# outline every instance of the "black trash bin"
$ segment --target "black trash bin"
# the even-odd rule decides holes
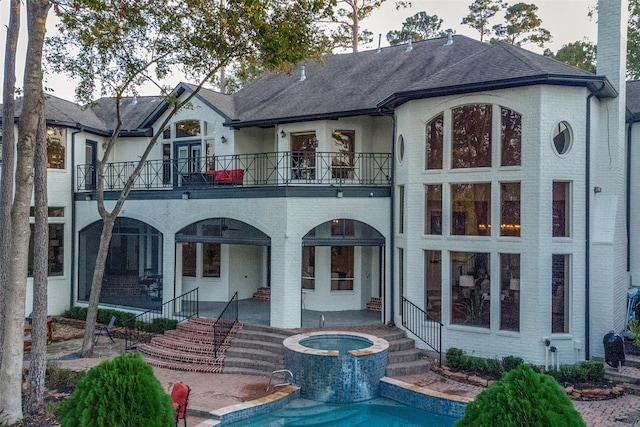
[[[624,365],[625,359],[624,345],[624,341],[621,335],[616,334],[613,330],[604,336],[603,341],[604,348],[605,358],[606,363],[612,367],[619,369]]]

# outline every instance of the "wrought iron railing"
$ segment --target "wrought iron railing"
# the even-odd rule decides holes
[[[402,326],[404,327],[439,354],[439,364],[442,365],[442,330],[443,324],[438,320],[432,317],[422,309],[404,297],[402,297],[403,310],[402,311]]]
[[[189,188],[243,186],[284,186],[301,184],[308,185],[350,185],[389,186],[391,181],[391,153],[381,153],[296,152],[296,151],[228,155],[185,159],[159,160],[146,161],[140,174],[134,182],[133,189],[159,189],[180,187]],[[105,167],[104,174],[105,191],[122,190],[136,165],[137,161],[108,163]],[[85,164],[77,167],[77,191],[95,190],[96,182],[96,165]]]
[[[136,348],[139,343],[150,341],[153,336],[158,335],[169,329],[175,328],[176,322],[178,323],[193,316],[198,317],[199,313],[199,306],[198,287],[171,300],[161,304],[155,309],[148,310],[138,315],[126,323],[125,338],[125,350],[128,351]]]
[[[218,354],[226,339],[236,323],[238,322],[238,293],[236,292],[213,325],[214,347],[214,355],[217,359]]]

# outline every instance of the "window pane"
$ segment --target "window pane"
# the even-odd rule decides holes
[[[452,168],[466,168],[487,167],[491,166],[492,113],[491,105],[487,104],[473,104],[456,108],[452,110]]]
[[[565,333],[569,332],[568,323],[568,294],[569,274],[568,267],[569,269],[568,255],[560,255],[554,254],[552,257],[552,333]]]
[[[424,251],[425,281],[424,285],[427,311],[427,316],[429,320],[434,320],[441,321],[441,313],[442,309],[441,305],[442,299],[442,258],[441,251],[426,250]]]
[[[354,246],[333,246],[331,249],[331,291],[348,290],[353,290],[354,255]]]
[[[164,129],[162,133],[162,139],[170,139],[171,137],[171,132],[170,127],[168,127]]]
[[[332,154],[331,166],[332,174],[332,178],[342,179],[353,178],[354,155],[355,139],[355,131],[351,130],[337,130],[332,133],[332,146],[331,150]]]
[[[202,243],[203,253],[203,277],[220,277],[220,259],[221,245],[218,243]]]
[[[176,131],[176,138],[195,136],[199,136],[201,132],[200,127],[200,121],[196,120],[184,120],[176,123],[175,127]],[[163,133],[164,136],[164,130]]]
[[[315,179],[315,151],[317,144],[315,133],[310,133],[306,134],[291,134],[291,178],[307,180]]]
[[[443,114],[440,115],[431,120],[426,126],[426,154],[425,169],[442,169],[443,161]]]
[[[490,281],[490,253],[451,252],[451,324],[458,324],[483,327],[489,328],[490,323],[490,292],[491,288]]]
[[[405,202],[404,191],[404,186],[402,185],[398,187],[398,233],[404,233],[404,219],[405,211],[404,206]]]
[[[451,184],[451,235],[463,235],[486,236],[491,234],[491,183],[480,183],[476,184]]]
[[[501,183],[501,212],[500,235],[503,236],[520,236],[521,225],[520,214],[521,210],[520,183]]]
[[[196,252],[197,244],[193,242],[184,242],[182,248],[182,276],[192,277],[196,277]]]
[[[515,111],[505,108],[501,108],[501,166],[517,166],[521,165],[521,115]]]
[[[552,208],[553,224],[552,237],[570,237],[569,216],[569,193],[570,187],[569,182],[553,182],[553,201]]]
[[[434,235],[442,235],[442,184],[436,185],[425,185],[425,216],[424,233]]]
[[[48,217],[51,218],[60,218],[64,217],[64,207],[48,207]],[[30,209],[30,217],[34,217],[35,215],[35,207],[31,206]]]
[[[354,220],[346,219],[335,219],[331,221],[331,236],[355,236],[355,224]]]
[[[501,302],[500,309],[500,330],[519,331],[520,319],[520,254],[500,254],[501,282],[501,291],[500,298]]]
[[[304,246],[303,249],[303,258],[302,263],[303,267],[302,276],[302,288],[311,290],[315,289],[315,247],[311,246]]]
[[[65,130],[60,128],[47,128],[47,168],[64,169],[65,167]]]
[[[62,276],[64,273],[64,224],[49,224],[48,266],[48,276]],[[28,276],[33,277],[34,224],[30,224],[31,232],[29,245],[28,268]]]

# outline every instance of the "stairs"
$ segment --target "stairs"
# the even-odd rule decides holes
[[[630,394],[640,395],[640,356],[627,354],[624,366],[622,367],[620,372],[615,368],[611,367],[605,363],[605,379],[613,380],[619,382],[625,383],[625,391]]]
[[[366,305],[366,309],[372,311],[381,312],[382,308],[382,298],[378,297],[372,297],[368,303]]]
[[[210,373],[217,373],[268,376],[274,371],[284,368],[284,347],[282,343],[285,338],[300,332],[300,330],[287,330],[257,325],[237,324],[227,339],[217,358],[213,355],[213,336],[212,331],[214,319],[202,318],[192,318],[186,322],[179,324],[176,330],[154,337],[150,343],[138,345],[138,350],[147,362],[153,366],[177,370]],[[415,341],[407,337],[405,332],[395,327],[378,326],[370,328],[362,327],[354,327],[358,332],[367,333],[381,337],[389,342],[388,362],[386,372],[387,376],[394,377],[418,374],[426,372],[430,369],[429,361],[423,357],[423,351],[415,347]]]
[[[266,287],[260,287],[256,290],[258,291],[254,293],[253,294],[252,298],[256,300],[265,301],[270,301],[270,288]]]

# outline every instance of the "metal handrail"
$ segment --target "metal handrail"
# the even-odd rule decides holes
[[[391,182],[391,153],[383,153],[303,152],[290,151],[226,155],[183,159],[159,160],[149,160],[145,162],[139,176],[134,180],[133,190],[184,188],[210,188],[248,186],[332,185],[342,186],[353,185],[380,186],[389,186]],[[104,187],[106,191],[122,190],[137,165],[136,161],[121,162],[106,163],[104,173]],[[94,191],[96,187],[96,165],[92,164],[77,165],[76,191]]]
[[[194,316],[199,317],[199,298],[198,294],[199,288],[193,290],[185,293],[171,300],[161,304],[157,308],[148,310],[136,316],[127,322],[125,326],[125,351],[134,350],[140,342],[149,342],[153,336],[163,333],[171,327],[166,323],[160,322],[156,322],[156,319],[164,319],[177,320],[178,323]]]
[[[404,327],[439,354],[439,365],[442,366],[442,330],[443,324],[438,320],[432,317],[422,309],[404,297],[402,297],[403,310],[402,311],[402,326]]]
[[[234,295],[227,304],[218,318],[214,323],[213,327],[214,347],[214,357],[217,357],[220,350],[230,332],[238,321],[238,292],[236,291]]]
[[[273,371],[269,379],[269,381],[267,387],[265,391],[269,391],[271,387],[271,382],[275,374],[283,374],[282,381],[284,381],[285,382],[273,385],[274,388],[277,387],[285,386],[290,385],[294,382],[294,377],[293,372],[287,369],[280,369],[282,370],[277,370]],[[287,374],[289,375],[290,381],[287,381]]]

